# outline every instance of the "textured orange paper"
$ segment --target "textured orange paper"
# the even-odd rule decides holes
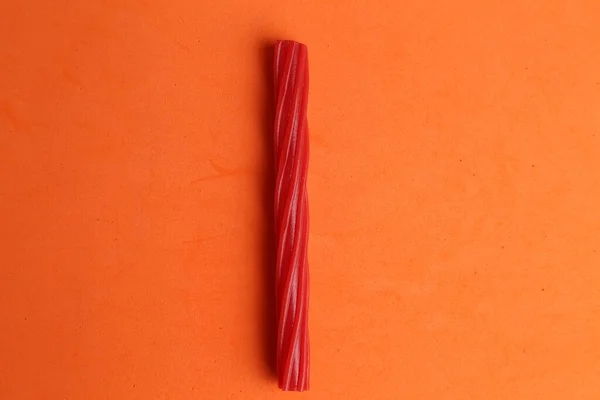
[[[248,399],[503,399],[600,399],[600,4],[597,0],[465,1],[316,1],[101,0],[79,1],[5,0],[0,2],[0,400]],[[311,87],[309,112],[311,149],[308,188],[311,210],[309,257],[311,272],[311,390],[304,394],[281,393],[275,377],[272,103],[272,45],[280,38],[299,40],[310,46]]]

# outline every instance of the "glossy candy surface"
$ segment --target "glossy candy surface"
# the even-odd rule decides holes
[[[275,167],[276,174],[274,208],[275,214],[275,230],[277,247],[276,258],[276,298],[278,331],[277,340],[277,363],[279,386],[282,390],[299,391],[308,390],[310,363],[308,327],[308,313],[309,285],[307,251],[308,235],[308,206],[306,186],[309,150],[307,116],[308,86],[308,68],[307,49],[305,45],[291,41],[280,41],[275,46],[274,69],[276,106],[274,130]]]

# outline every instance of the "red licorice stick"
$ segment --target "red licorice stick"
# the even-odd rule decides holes
[[[306,185],[309,153],[307,114],[308,88],[308,66],[307,49],[305,45],[292,41],[278,41],[275,47],[274,69],[276,106],[274,132],[275,167],[276,174],[274,208],[275,216],[275,231],[277,243],[276,262],[276,311],[278,326],[277,358],[278,380],[280,388],[287,391],[303,391],[309,389],[309,374],[310,364],[308,322],[309,281],[307,255],[308,233],[308,206]]]

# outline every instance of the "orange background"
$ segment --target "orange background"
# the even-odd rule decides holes
[[[309,182],[311,217],[310,233],[312,386],[305,399],[599,399],[600,393],[600,1],[293,1],[103,0],[83,1],[3,0],[0,9],[0,399],[271,399],[292,397],[277,390],[273,369],[272,233],[271,50],[275,38],[297,39],[309,45],[311,154]]]

